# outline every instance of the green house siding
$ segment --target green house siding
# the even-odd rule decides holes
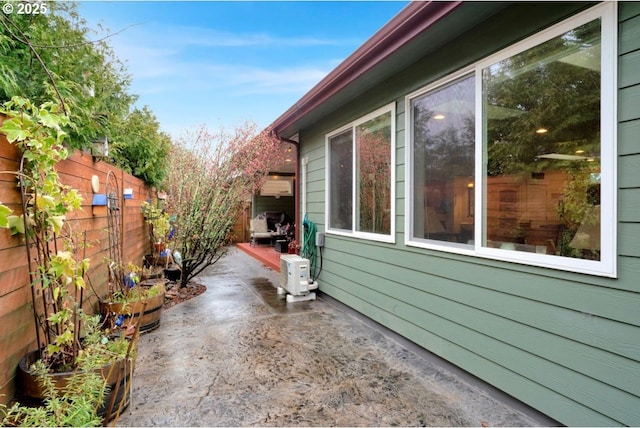
[[[518,13],[518,5],[509,8],[424,58],[417,58],[413,65],[378,87],[374,88],[300,133],[302,156],[308,160],[306,176],[306,205],[303,209],[322,231],[325,227],[325,134],[390,102],[396,101],[396,182],[395,243],[391,244],[326,234],[323,269],[319,279],[320,290],[562,423],[569,425],[640,425],[640,239],[640,48],[640,6],[636,3],[619,3],[618,184],[618,275],[616,279],[591,276],[405,246],[405,148],[406,140],[404,99],[407,94],[533,32],[567,16],[567,6],[556,7],[554,14],[538,12],[546,6],[536,5],[537,15]],[[489,29],[506,16],[512,16],[508,30],[495,35]]]
[[[619,264],[634,269],[637,276],[640,253],[640,140],[639,136],[640,128],[640,2],[622,2],[619,9],[619,101],[618,155],[619,217],[618,238]],[[637,292],[639,288],[637,279],[635,284],[630,283],[626,289]]]

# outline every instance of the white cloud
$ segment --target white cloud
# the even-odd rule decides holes
[[[265,33],[252,33],[232,34],[204,28],[184,26],[157,27],[151,24],[134,25],[108,40],[117,57],[125,63],[133,79],[131,90],[140,97],[137,104],[150,106],[161,124],[162,129],[176,136],[186,129],[205,123],[240,122],[242,118],[256,121],[265,126],[316,84],[339,62],[335,57],[327,58],[316,56],[311,49],[315,47],[357,46],[357,41],[342,39],[326,39],[310,37],[285,38]],[[250,51],[250,61],[236,61],[238,53],[243,56],[243,49]],[[273,59],[275,50],[282,48],[280,61]],[[291,59],[283,63],[282,57]],[[332,47],[325,50],[336,52]]]
[[[133,76],[135,89],[139,94],[181,90],[205,90],[215,88],[233,89],[234,93],[243,95],[306,91],[323,78],[334,65],[335,61],[328,62],[314,60],[322,66],[314,66],[307,64],[295,65],[295,47],[345,44],[354,42],[339,40],[327,40],[312,38],[279,38],[264,34],[248,34],[234,35],[204,28],[176,26],[160,31],[148,26],[141,25],[132,27],[112,39],[111,44],[118,58],[126,62],[128,71]],[[292,49],[291,65],[274,65],[268,58],[264,60],[262,65],[250,66],[217,62],[202,54],[197,57],[187,54],[188,49],[195,47],[211,48],[229,46],[239,49],[252,46],[280,46],[285,45]]]
[[[134,85],[140,93],[148,93],[182,91],[205,91],[215,89],[223,89],[227,92],[231,91],[238,94],[293,93],[307,90],[326,76],[331,67],[321,68],[303,66],[253,67],[202,61],[174,61],[169,58],[147,57],[143,61],[130,63],[129,70],[133,77]]]
[[[261,93],[297,92],[309,89],[326,75],[333,65],[326,63],[324,67],[316,67],[308,65],[275,65],[268,63],[258,66],[237,65],[230,63],[222,63],[202,57],[195,59],[187,59],[180,55],[180,51],[174,47],[165,48],[140,45],[137,38],[127,40],[124,44],[120,41],[114,44],[118,57],[126,61],[128,71],[133,77],[135,85],[139,91],[149,92],[164,91],[180,88],[184,90],[202,90],[225,87],[242,94]]]
[[[328,71],[314,68],[303,67],[289,67],[279,70],[259,68],[251,68],[243,69],[231,76],[230,82],[235,86],[240,88],[237,93],[244,95],[251,94],[302,93],[307,91],[323,78],[327,75]]]
[[[224,32],[209,28],[190,26],[173,26],[168,28],[158,29],[150,29],[156,39],[158,34],[162,34],[162,38],[167,45],[183,47],[191,46],[212,47],[251,47],[258,46],[267,47],[271,46],[284,47],[342,46],[357,46],[361,41],[353,39],[304,37],[279,37],[264,33],[234,33]]]

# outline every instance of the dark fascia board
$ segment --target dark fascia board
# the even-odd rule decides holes
[[[271,124],[271,128],[281,137],[287,137],[296,132],[294,125],[299,120],[313,111],[338,93],[344,88],[364,75],[437,22],[448,15],[463,3],[462,1],[445,2],[441,1],[417,1],[409,4],[403,9],[373,36],[323,79],[297,102]]]

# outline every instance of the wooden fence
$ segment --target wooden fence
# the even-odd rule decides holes
[[[132,262],[140,266],[144,255],[150,252],[148,229],[141,212],[141,202],[152,197],[152,190],[140,180],[116,168],[104,161],[95,160],[91,154],[77,151],[66,160],[58,163],[57,168],[63,182],[78,189],[83,198],[82,210],[72,213],[70,219],[75,233],[81,232],[89,245],[85,254],[91,261],[91,268],[87,276],[88,282],[84,303],[85,310],[97,310],[98,295],[103,296],[107,289],[107,270],[103,259],[109,255],[108,226],[106,207],[93,205],[92,177],[97,175],[100,187],[97,193],[105,193],[105,183],[108,171],[112,171],[117,178],[120,193],[127,188],[133,190],[133,198],[121,200],[123,251],[123,263]],[[37,347],[36,342],[26,248],[21,237],[13,236],[6,229],[0,229],[0,402],[5,403],[11,400],[15,392],[14,378],[20,358],[27,352]],[[20,194],[15,175],[2,173],[0,177],[0,201],[15,211],[21,212]],[[21,155],[18,149],[7,142],[4,136],[0,134],[0,171],[17,171]]]

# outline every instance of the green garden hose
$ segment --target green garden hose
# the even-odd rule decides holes
[[[308,215],[306,213],[303,222],[303,243],[302,257],[308,259],[310,264],[310,271],[311,279],[315,281],[319,273],[315,274],[317,267],[317,248],[315,244],[315,240],[317,229],[315,224],[308,219]]]

